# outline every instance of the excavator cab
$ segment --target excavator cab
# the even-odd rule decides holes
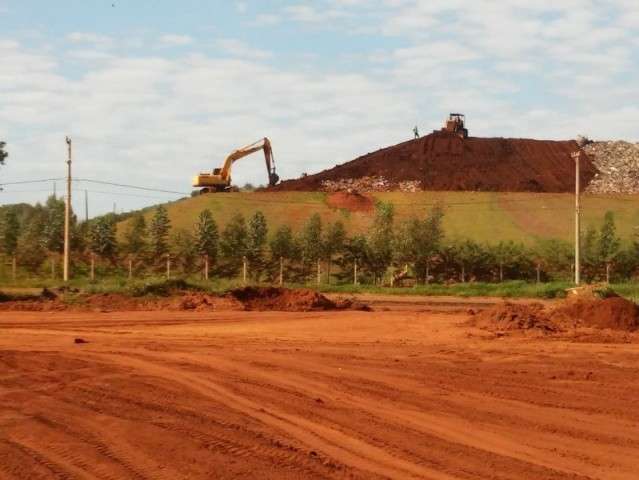
[[[468,138],[468,130],[465,126],[465,115],[460,113],[450,113],[447,121],[443,131],[457,134],[463,138]]]

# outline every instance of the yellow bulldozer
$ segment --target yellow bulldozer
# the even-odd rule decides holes
[[[278,183],[279,177],[276,172],[272,148],[269,139],[265,137],[257,142],[235,150],[228,155],[221,168],[216,168],[211,172],[203,172],[195,176],[192,183],[193,187],[201,188],[200,193],[218,192],[231,191],[231,169],[235,161],[247,156],[260,150],[264,150],[268,179],[268,185],[273,186]]]
[[[445,126],[442,131],[459,135],[462,138],[468,138],[468,130],[465,126],[465,115],[458,113],[450,113],[448,118],[445,123]]]

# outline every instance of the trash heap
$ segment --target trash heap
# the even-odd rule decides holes
[[[586,189],[586,193],[605,194],[621,193],[630,194],[639,193],[639,144],[622,141],[592,142],[584,147],[584,151],[593,158],[593,163],[599,171],[592,180]]]
[[[411,180],[398,182],[394,183],[382,176],[366,176],[359,178],[346,178],[335,180],[325,180],[321,182],[321,190],[329,193],[342,192],[358,192],[362,193],[375,192],[401,191],[404,192],[417,192],[422,190],[421,181],[417,180]]]
[[[383,192],[392,190],[392,185],[387,179],[381,176],[366,176],[359,178],[345,178],[334,180],[325,180],[321,182],[321,190],[328,192],[353,191],[365,193],[366,192]]]

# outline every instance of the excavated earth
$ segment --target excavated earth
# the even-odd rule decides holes
[[[373,152],[346,163],[316,174],[283,182],[272,189],[283,191],[321,191],[324,184],[346,179],[355,179],[365,177],[382,178],[389,182],[389,189],[400,189],[401,182],[418,181],[423,190],[464,191],[574,192],[574,161],[570,155],[579,148],[575,141],[558,141],[523,139],[471,137],[464,139],[452,134],[437,132],[426,136]],[[581,183],[584,188],[597,173],[590,157],[584,156],[581,167]]]
[[[553,335],[496,335],[468,324],[469,314],[424,311],[431,299],[404,298],[401,310],[385,297],[386,307],[372,312],[326,310],[303,312],[225,310],[179,311],[97,311],[0,312],[0,480],[86,479],[123,480],[275,479],[584,480],[636,480],[639,469],[639,345],[636,341],[612,345]],[[522,327],[537,325],[538,306],[522,312]],[[245,301],[254,299],[255,291],[240,294]],[[197,297],[191,296],[189,305],[196,309]]]

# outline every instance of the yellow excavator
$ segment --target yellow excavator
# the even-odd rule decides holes
[[[274,159],[271,144],[268,138],[264,138],[254,143],[238,149],[230,153],[226,158],[221,168],[216,168],[211,172],[203,172],[193,178],[193,187],[203,188],[200,193],[231,191],[231,168],[235,161],[247,156],[260,150],[264,150],[269,186],[273,186],[278,183],[279,177],[276,173]]]

